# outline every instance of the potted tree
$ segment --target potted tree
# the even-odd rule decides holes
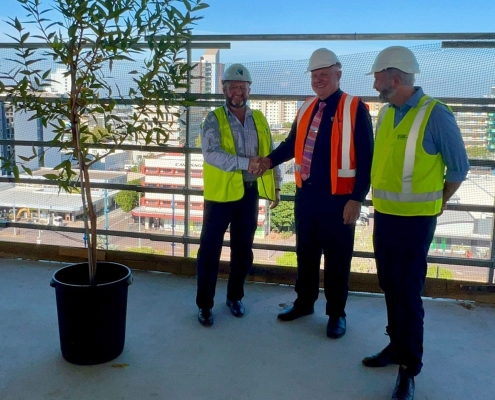
[[[183,95],[187,88],[187,75],[192,67],[179,60],[190,35],[190,28],[200,17],[196,13],[209,6],[200,0],[51,0],[45,10],[41,0],[17,0],[27,13],[27,23],[13,17],[7,22],[16,33],[7,35],[15,42],[15,57],[5,61],[11,67],[1,75],[0,91],[16,110],[23,109],[55,132],[49,145],[60,149],[67,156],[45,178],[55,182],[63,191],[80,192],[84,211],[84,224],[88,248],[87,262],[67,266],[55,272],[51,283],[56,292],[61,348],[64,359],[77,364],[95,364],[108,361],[120,355],[124,347],[127,298],[127,287],[133,281],[130,269],[122,265],[97,261],[97,214],[93,205],[89,169],[128,140],[142,144],[162,144],[167,141],[173,121],[172,110],[192,104]],[[70,82],[67,92],[64,96],[49,98],[45,92],[53,82],[51,78],[52,68],[54,64]],[[44,155],[33,147],[33,155],[18,162],[14,159],[1,160],[17,179],[22,171],[33,174],[26,163],[34,158],[42,160]],[[113,110],[122,102],[132,104],[133,112],[129,119],[122,119]],[[104,121],[104,129],[92,132],[85,121],[97,117]],[[124,68],[132,65],[125,77],[117,81],[111,77],[117,66]],[[91,156],[89,145],[98,146],[98,153]],[[37,40],[35,49],[30,39]],[[30,23],[30,31],[24,28]]]

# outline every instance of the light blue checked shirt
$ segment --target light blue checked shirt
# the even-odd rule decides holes
[[[246,106],[246,114],[244,127],[237,118],[228,108],[226,104],[223,105],[232,131],[236,151],[235,155],[227,153],[221,148],[221,139],[218,121],[214,113],[210,112],[205,119],[202,129],[202,151],[205,162],[222,170],[230,172],[242,169],[244,181],[255,181],[257,176],[248,172],[249,158],[258,155],[258,137],[251,109]],[[275,186],[278,190],[281,188],[282,179],[279,167],[274,168]]]

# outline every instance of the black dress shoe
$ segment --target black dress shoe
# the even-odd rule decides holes
[[[232,300],[227,299],[226,304],[230,309],[231,313],[236,317],[240,317],[239,318],[243,316],[245,312],[245,308],[241,301],[239,300],[232,301]]]
[[[414,382],[414,375],[410,374],[406,368],[400,367],[395,387],[393,392],[392,399],[395,400],[413,400],[414,398],[415,383]]]
[[[397,364],[397,353],[393,348],[391,344],[389,344],[380,352],[371,356],[363,358],[362,362],[365,366],[370,367],[384,367],[391,364]]]
[[[279,313],[277,317],[277,318],[283,321],[292,321],[303,316],[306,316],[314,313],[314,307],[308,308],[304,308],[293,306],[292,306]]]
[[[198,322],[199,320],[200,324],[206,327],[209,327],[213,325],[213,320],[212,309],[208,309],[207,308],[203,309],[199,309],[198,318]]]
[[[340,338],[344,336],[346,332],[346,321],[345,317],[340,316],[342,317],[329,317],[329,319],[326,332],[327,332],[327,337],[335,339]]]

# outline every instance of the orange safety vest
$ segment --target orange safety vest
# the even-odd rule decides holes
[[[330,173],[332,186],[331,190],[333,194],[351,194],[355,185],[356,161],[354,143],[354,137],[355,123],[359,98],[343,93],[338,105],[332,126],[331,141]],[[297,187],[302,187],[302,181],[300,172],[303,156],[305,142],[314,108],[318,102],[318,98],[313,98],[306,101],[301,107],[298,112],[297,119],[297,128],[295,146],[295,178]]]

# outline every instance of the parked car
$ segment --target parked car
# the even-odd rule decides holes
[[[369,217],[367,213],[361,212],[359,217],[357,221],[356,220],[356,225],[359,226],[365,226],[369,225]]]
[[[61,216],[56,216],[54,217],[53,218],[53,223],[52,221],[53,226],[64,226],[65,224],[65,222]]]

